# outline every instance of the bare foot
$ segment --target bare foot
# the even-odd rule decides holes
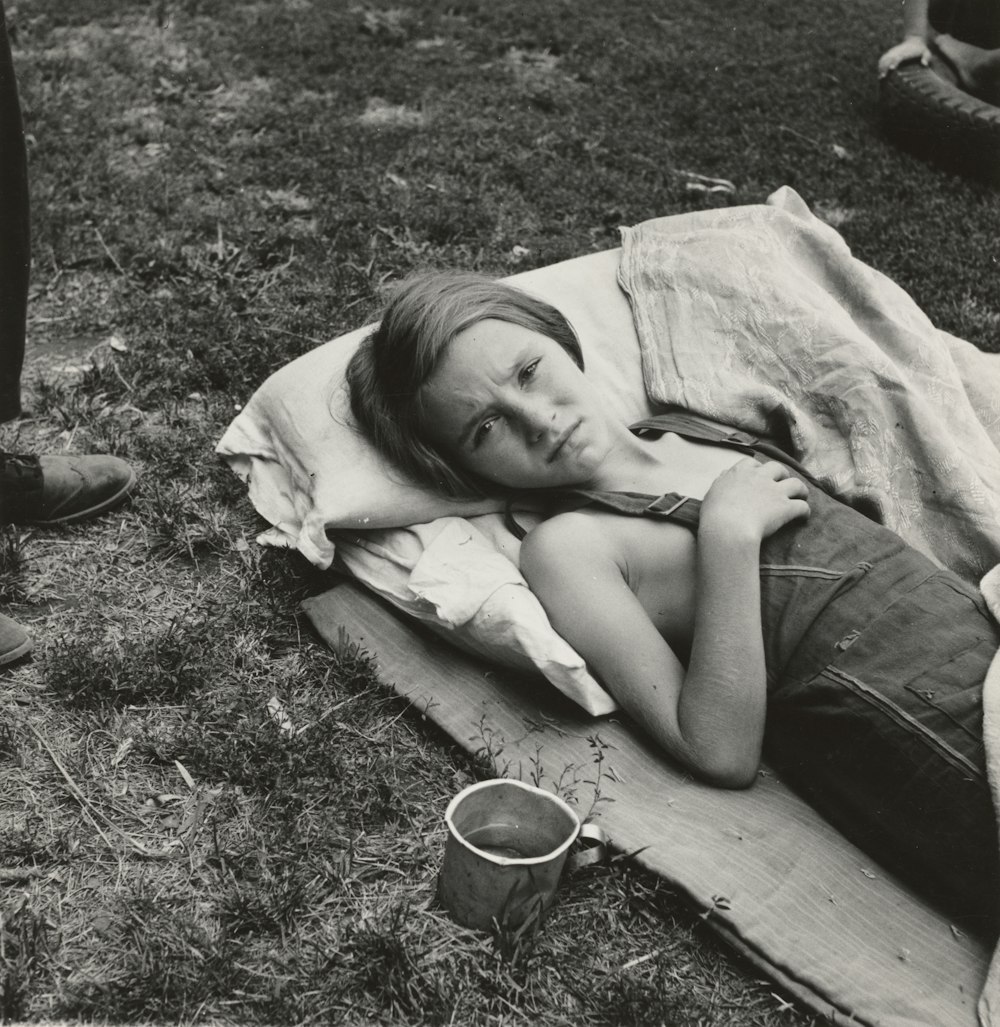
[[[933,41],[932,46],[953,69],[958,78],[958,83],[964,91],[994,103],[1000,91],[1000,50],[988,50],[960,41],[947,34],[939,34]]]

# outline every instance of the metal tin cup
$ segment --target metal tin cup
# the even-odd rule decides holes
[[[571,808],[561,799],[551,793],[516,780],[499,779],[480,782],[465,789],[451,800],[445,816],[449,834],[438,882],[438,899],[459,923],[477,929],[488,929],[494,923],[516,929],[533,915],[541,915],[555,900],[556,888],[569,849],[580,832],[580,821]]]

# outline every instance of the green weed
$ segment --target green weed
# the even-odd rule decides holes
[[[226,515],[207,500],[200,485],[196,482],[168,479],[164,481],[145,481],[134,503],[148,538],[151,549],[161,552],[166,557],[185,557],[193,563],[202,557],[228,551],[233,543],[227,529]]]
[[[46,685],[69,707],[88,708],[154,702],[169,704],[186,701],[200,689],[213,686],[224,670],[214,645],[217,624],[209,620],[175,620],[163,626],[153,624],[133,625],[127,644],[93,642],[83,637],[64,636],[48,647],[44,656],[42,674]]]
[[[240,965],[237,943],[199,921],[194,911],[177,900],[153,891],[143,882],[118,899],[101,931],[104,944],[113,944],[120,955],[105,977],[80,981],[68,989],[62,1003],[64,1014],[76,1017],[102,1017],[114,1022],[191,1020],[207,1002],[239,992],[251,983]]]
[[[27,898],[17,903],[0,905],[0,1020],[5,1022],[24,1018],[28,1011],[34,986],[41,975],[49,954],[49,929],[44,919],[31,908]]]
[[[402,903],[381,911],[377,919],[350,933],[341,956],[350,965],[352,985],[366,993],[375,1008],[394,1018],[425,1018],[432,1023],[446,1022],[448,1013],[456,998],[445,975],[424,971],[420,953],[407,941],[404,927],[412,914],[407,904]]]
[[[22,603],[28,601],[28,595],[25,586],[25,573],[28,562],[25,553],[25,537],[22,531],[12,526],[3,526],[0,530],[0,604]]]
[[[20,750],[16,731],[12,724],[3,719],[0,723],[0,762],[17,763],[21,762]]]

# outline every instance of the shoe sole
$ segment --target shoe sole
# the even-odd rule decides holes
[[[130,479],[119,491],[105,500],[89,508],[58,518],[31,521],[30,524],[38,526],[54,526],[74,523],[92,518],[108,511],[121,504],[128,496],[134,488],[137,482],[137,477],[133,469],[131,470]]]
[[[21,645],[0,655],[0,666],[4,666],[17,660],[24,656],[32,650],[32,640],[28,637]]]
[[[941,165],[995,183],[1000,183],[1000,108],[971,96],[930,68],[915,62],[902,64],[879,82],[879,102],[883,132],[904,147]]]

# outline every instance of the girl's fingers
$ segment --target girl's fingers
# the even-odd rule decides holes
[[[786,490],[786,494],[791,498],[805,498],[808,494],[808,489],[804,481],[796,477],[790,477],[780,482]]]
[[[760,469],[775,481],[781,481],[791,476],[791,471],[783,464],[777,461],[772,460],[760,465]]]
[[[787,466],[777,461],[769,461],[763,465],[759,465],[760,471],[781,488],[784,494],[790,499],[804,499],[808,494],[808,488],[805,482],[794,474]]]
[[[784,493],[789,499],[804,499],[808,494],[808,488],[805,482],[794,474],[789,467],[778,461],[772,460],[762,464],[751,458],[746,458],[734,464],[730,471],[736,471],[741,470],[762,475],[769,480],[781,486]]]

